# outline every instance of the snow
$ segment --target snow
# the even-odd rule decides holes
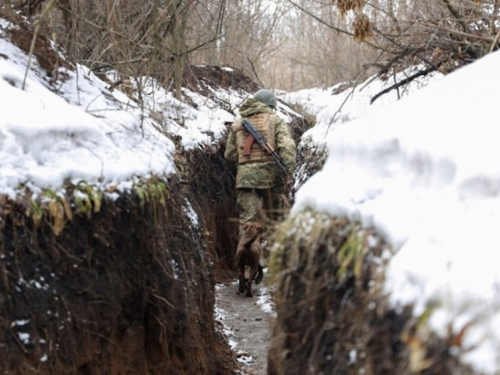
[[[323,169],[306,182],[297,193],[292,213],[296,214],[307,207],[334,216],[345,216],[359,221],[366,227],[374,226],[392,246],[395,253],[388,266],[385,287],[395,307],[414,302],[416,315],[438,302],[429,324],[436,332],[444,335],[449,324],[456,334],[469,323],[462,346],[457,351],[468,349],[463,358],[479,372],[493,374],[500,369],[500,254],[497,249],[500,214],[500,131],[498,120],[498,88],[500,84],[500,53],[496,52],[431,84],[395,103],[387,103],[366,111],[366,98],[352,95],[353,116],[344,107],[345,117],[357,117],[355,121],[333,126],[329,132],[324,132],[331,124],[331,114],[338,110],[339,98],[329,101],[320,97],[302,96],[304,104],[312,97],[319,115],[317,127],[302,136],[305,142],[325,142],[328,148],[328,157]],[[322,96],[333,98],[326,90]]]
[[[256,303],[262,310],[263,311],[271,315],[271,317],[276,318],[277,316],[274,303],[271,299],[271,297],[267,288],[261,287],[261,293],[258,297]]]
[[[0,194],[6,194],[13,200],[21,183],[26,185],[37,194],[43,189],[60,189],[66,180],[77,182],[83,180],[103,187],[129,180],[134,176],[165,175],[175,172],[171,155],[174,149],[172,142],[155,129],[151,121],[142,121],[140,112],[126,96],[118,91],[111,93],[105,89],[105,84],[81,66],[74,72],[60,67],[59,75],[67,74],[67,79],[59,85],[57,94],[51,91],[35,61],[31,60],[34,68],[28,72],[23,90],[23,83],[28,58],[23,52],[6,40],[0,37],[0,49],[9,59],[0,58],[0,161]]]
[[[18,332],[17,333],[17,334],[20,340],[25,344],[29,344],[31,339],[30,335],[28,333]]]
[[[234,121],[234,115],[230,112],[243,101],[243,95],[233,90],[212,89],[212,94],[227,104],[228,109],[223,109],[220,104],[208,98],[188,89],[183,88],[183,96],[193,102],[196,107],[196,109],[176,99],[171,92],[166,91],[158,82],[147,77],[143,77],[139,80],[145,92],[143,96],[145,102],[145,106],[151,111],[159,114],[166,123],[165,130],[171,134],[181,137],[181,145],[186,149],[192,149],[198,147],[203,144],[210,144],[221,137],[226,128],[224,123]]]
[[[165,177],[176,172],[173,156],[175,148],[170,136],[179,136],[181,146],[187,149],[211,144],[225,132],[225,122],[234,120],[233,110],[243,99],[243,94],[229,90],[213,93],[228,103],[228,109],[223,109],[214,101],[188,90],[184,90],[183,94],[197,105],[196,109],[177,100],[154,80],[142,77],[133,83],[137,89],[139,82],[143,90],[144,106],[140,105],[117,89],[110,91],[107,83],[103,82],[84,66],[79,65],[73,70],[62,68],[58,70],[59,81],[51,82],[34,57],[31,61],[31,67],[26,74],[28,56],[9,41],[4,30],[16,27],[0,18],[0,113],[0,194],[13,199],[27,186],[35,197],[46,189],[63,192],[66,181],[75,184],[83,182],[105,191],[109,188],[108,198],[116,199],[120,193],[130,190],[139,178],[147,178],[153,175]],[[116,78],[116,72],[109,72],[108,77]]]
[[[370,100],[379,93],[404,79],[409,78],[421,70],[423,66],[416,66],[393,75],[384,79],[378,79],[371,77],[362,82],[353,82],[346,84],[338,84],[329,88],[311,88],[289,93],[280,93],[279,97],[285,101],[299,105],[303,110],[316,116],[317,123],[315,127],[304,134],[303,139],[317,143],[323,142],[330,131],[342,124],[347,123],[355,119],[366,115],[375,109],[382,108],[400,98],[405,97],[442,78],[442,74],[434,72],[424,77],[416,79],[406,87],[391,91],[375,100],[371,105]]]
[[[199,221],[197,213],[196,213],[188,200],[186,198],[186,204],[187,205],[183,206],[183,211],[189,219],[190,220],[192,225],[194,228],[198,228],[199,226]]]
[[[268,313],[271,317],[276,318],[277,316],[276,311],[276,307],[271,295],[274,290],[274,286],[266,286],[260,285],[256,294],[257,299],[255,303],[260,309],[266,313]],[[268,269],[266,266],[264,269],[264,278],[267,279],[268,275]]]

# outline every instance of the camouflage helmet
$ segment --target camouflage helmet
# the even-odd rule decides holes
[[[266,89],[261,89],[254,94],[254,99],[274,109],[277,105],[276,99],[271,91]]]

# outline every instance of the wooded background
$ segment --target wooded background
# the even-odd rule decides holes
[[[191,66],[200,64],[235,67],[241,69],[264,87],[292,91],[312,87],[328,87],[340,82],[364,79],[371,74],[388,75],[411,64],[424,63],[424,69],[419,75],[435,70],[447,73],[500,47],[500,0],[208,0],[1,0],[3,8],[24,14],[51,34],[55,41],[64,47],[69,59],[84,64],[98,74],[110,69],[118,71],[124,78],[150,76],[157,78],[180,97],[183,73]]]

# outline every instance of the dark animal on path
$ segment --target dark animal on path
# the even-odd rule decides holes
[[[262,250],[260,241],[260,237],[264,229],[260,226],[249,224],[246,228],[245,232],[238,243],[237,250],[235,257],[235,261],[239,274],[239,286],[238,288],[240,293],[246,292],[245,297],[253,297],[251,289],[253,281],[257,275],[259,267],[259,263]],[[249,266],[250,270],[250,276],[246,281],[245,276],[245,266]]]

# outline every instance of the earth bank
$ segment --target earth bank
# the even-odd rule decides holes
[[[3,354],[0,359],[2,374],[151,374],[155,373],[196,374],[231,374],[234,366],[227,345],[217,334],[213,315],[214,297],[214,274],[204,249],[201,234],[185,213],[189,206],[184,196],[169,193],[180,188],[178,182],[157,181],[140,188],[152,198],[146,199],[137,190],[114,201],[106,199],[92,201],[88,211],[84,212],[73,209],[71,221],[67,215],[64,228],[57,235],[54,230],[56,215],[42,208],[42,216],[35,222],[27,201],[2,201],[0,254],[2,274],[0,281],[0,340]]]

